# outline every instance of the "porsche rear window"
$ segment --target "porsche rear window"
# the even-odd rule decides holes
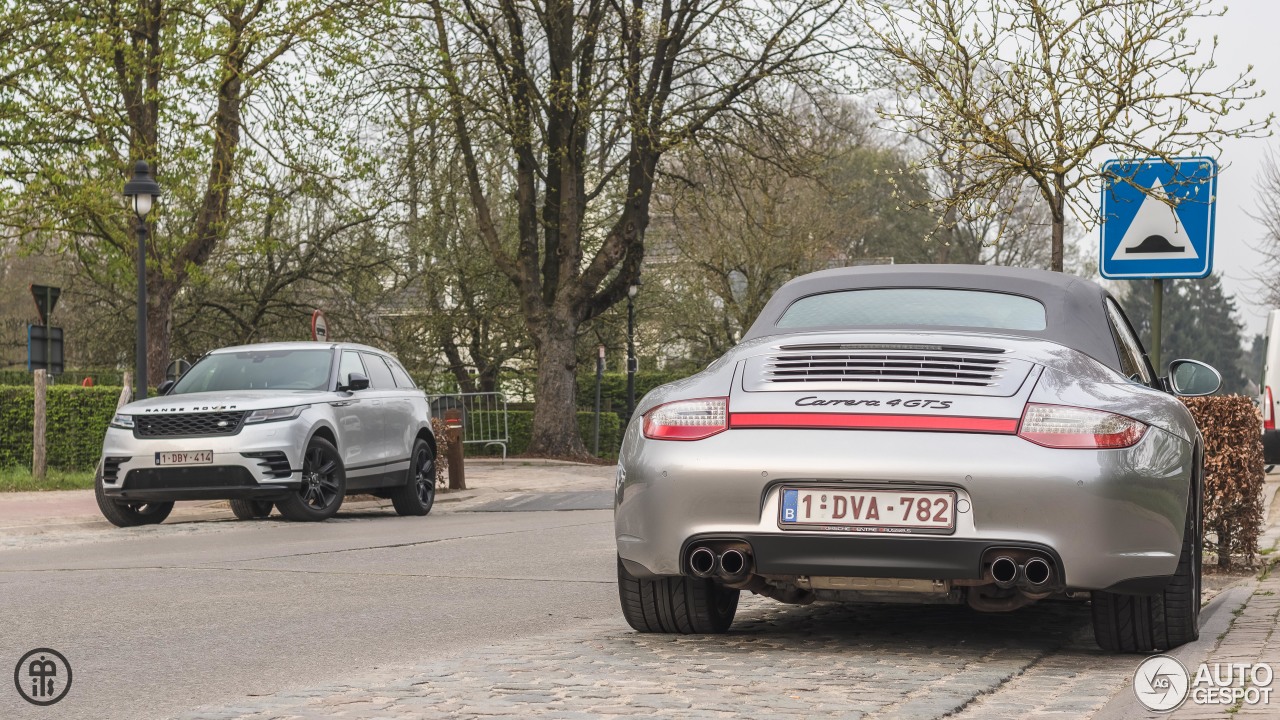
[[[873,327],[927,326],[932,327],[987,328],[1024,331],[1042,331],[1046,329],[1046,314],[1044,306],[1039,301],[1022,296],[977,290],[926,288],[876,288],[833,292],[803,297],[790,305],[776,324],[780,328]]]

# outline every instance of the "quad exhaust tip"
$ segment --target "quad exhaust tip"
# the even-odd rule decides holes
[[[992,561],[991,568],[992,578],[997,586],[1003,588],[1008,588],[1013,586],[1018,578],[1019,570],[1018,566],[1014,560],[1007,556],[999,556]]]
[[[1052,574],[1050,566],[1044,559],[1038,557],[1034,557],[1027,561],[1023,569],[1023,574],[1026,580],[1030,585],[1037,586],[1043,585],[1051,578]]]
[[[747,572],[747,559],[744,553],[736,549],[728,549],[719,557],[719,567],[721,576],[730,579],[738,578],[744,576]]]
[[[691,572],[697,577],[702,578],[710,577],[715,572],[717,561],[715,554],[708,547],[697,547],[689,554],[689,564]]]

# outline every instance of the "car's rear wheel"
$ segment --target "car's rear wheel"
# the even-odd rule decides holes
[[[174,502],[131,502],[110,498],[105,495],[102,478],[100,474],[95,477],[95,498],[102,514],[109,522],[118,527],[132,527],[150,524],[158,524],[164,521],[173,509]]]
[[[623,614],[629,625],[637,631],[653,633],[715,634],[727,632],[733,620],[739,599],[739,590],[724,587],[712,580],[689,577],[667,577],[648,579],[631,576],[619,557],[617,565],[619,593]]]
[[[244,520],[248,520],[268,517],[274,504],[269,501],[255,500],[231,499],[229,502],[232,512],[237,519]]]
[[[343,502],[346,487],[344,466],[336,447],[324,438],[316,437],[309,442],[303,457],[302,480],[298,489],[277,502],[276,506],[284,518],[294,521],[320,521],[334,516]]]
[[[1196,640],[1199,636],[1199,619],[1201,602],[1202,528],[1203,503],[1198,482],[1193,488],[1189,503],[1180,558],[1174,575],[1162,592],[1151,595],[1126,595],[1097,591],[1092,593],[1092,610],[1095,640],[1101,648],[1114,652],[1145,653],[1168,650]]]
[[[414,442],[406,483],[392,490],[389,495],[397,514],[404,516],[420,516],[427,515],[433,507],[436,492],[435,457],[429,444],[425,440],[419,439]]]

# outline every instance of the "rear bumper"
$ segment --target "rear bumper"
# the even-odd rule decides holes
[[[1118,589],[1142,577],[1157,583],[1174,573],[1179,558],[1192,473],[1192,445],[1179,437],[1152,427],[1132,449],[1099,451],[1052,450],[1012,436],[948,433],[824,430],[731,430],[697,442],[647,441],[638,436],[639,423],[632,423],[622,455],[616,496],[615,531],[619,555],[633,569],[660,576],[681,575],[689,542],[696,538],[742,539],[752,546],[758,573],[766,575],[818,575],[936,579],[980,578],[983,553],[993,547],[1038,549],[1055,558],[1068,590]],[[780,489],[805,485],[954,490],[968,508],[958,514],[954,532],[948,536],[829,533],[779,528]]]
[[[737,536],[700,536],[688,539],[683,556],[687,556],[687,550],[695,545],[714,540],[740,540],[750,545],[755,572],[764,575],[797,575],[851,577],[886,577],[920,579],[978,579],[982,577],[982,558],[991,551],[1016,547],[1045,554],[1061,564],[1052,548],[1032,543],[960,538],[915,538],[813,535],[791,536],[747,533]]]

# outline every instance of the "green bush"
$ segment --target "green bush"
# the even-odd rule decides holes
[[[508,428],[510,439],[508,446],[508,455],[523,454],[528,448],[531,436],[533,411],[508,410]],[[615,413],[602,412],[600,419],[600,457],[616,457],[621,444],[621,421]],[[589,451],[593,444],[593,412],[580,411],[576,414],[580,435]],[[486,449],[477,443],[465,445],[465,454],[469,456],[492,456],[501,454],[500,447],[492,446]],[[473,422],[481,421],[480,415],[492,415],[482,420],[500,428],[501,421],[498,413],[485,413],[477,412],[470,415]]]
[[[50,383],[60,385],[81,385],[85,377],[92,378],[95,385],[116,386],[122,385],[123,371],[108,369],[69,369],[61,374],[51,377]],[[29,386],[33,385],[33,373],[25,370],[0,370],[0,386],[10,385]]]
[[[99,459],[106,429],[114,413],[121,389],[117,387],[101,386],[86,388],[73,385],[57,385],[48,387],[46,440],[48,467],[66,470],[92,470]],[[0,467],[30,467],[32,458],[33,404],[33,388],[29,386],[0,386]]]

